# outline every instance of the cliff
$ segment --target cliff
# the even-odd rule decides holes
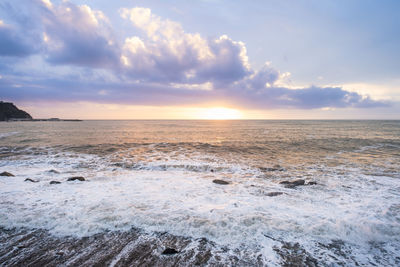
[[[0,101],[0,121],[6,121],[14,119],[31,120],[33,120],[32,119],[31,115],[24,111],[19,109],[12,103]]]

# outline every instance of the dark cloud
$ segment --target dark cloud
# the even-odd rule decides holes
[[[381,107],[390,106],[390,102],[372,100],[371,98],[363,96],[357,93],[347,91],[339,87],[314,87],[295,89],[291,89],[279,87],[273,87],[265,89],[261,91],[253,92],[236,92],[235,97],[237,103],[242,103],[248,107],[256,107],[262,109],[292,108],[301,109],[334,108],[344,108],[348,107],[361,108]]]
[[[33,12],[29,12],[30,3],[23,1],[18,3],[15,1],[9,1],[5,0],[0,3],[0,56],[11,57],[25,57],[38,52],[39,48],[37,37],[36,37],[34,32],[37,25],[33,18],[34,17]],[[21,3],[25,3],[22,6]]]
[[[10,26],[2,25],[0,23],[0,56],[11,56],[22,57],[27,56],[31,54],[35,51],[34,47],[25,40],[18,31]]]
[[[79,6],[66,2],[59,5],[46,6],[45,4],[41,4],[40,8],[42,12],[40,18],[43,24],[43,44],[48,61],[54,64],[69,64],[81,66],[87,66],[99,68],[102,67],[114,67],[118,65],[119,61],[119,48],[115,41],[110,29],[109,30],[107,20],[103,14],[99,11],[95,11],[85,5]]]
[[[235,98],[237,103],[242,103],[248,107],[254,107],[271,109],[276,108],[291,108],[306,109],[329,108],[343,108],[347,107],[364,108],[390,106],[389,102],[376,101],[367,96],[363,96],[355,92],[351,92],[339,87],[324,87],[312,86],[308,88],[286,88],[278,84],[281,74],[276,70],[268,65],[265,65],[263,68],[232,86],[229,90]]]
[[[349,92],[338,87],[314,87],[299,89],[292,89],[277,87],[265,88],[256,92],[252,91],[241,90],[237,87],[223,90],[203,90],[187,88],[176,88],[157,83],[144,83],[100,81],[89,81],[70,77],[66,79],[40,79],[27,83],[23,81],[19,82],[6,79],[0,79],[0,95],[9,99],[36,101],[86,101],[103,103],[157,105],[161,106],[198,104],[222,101],[233,106],[257,109],[269,109],[290,108],[301,109],[332,108],[343,108],[347,107],[360,108],[385,107],[390,106],[390,102],[376,101],[353,92]]]

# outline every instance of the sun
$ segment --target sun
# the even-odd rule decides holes
[[[243,116],[241,112],[239,110],[221,107],[214,107],[212,108],[207,108],[199,112],[198,116],[197,117],[201,119],[208,120],[228,120],[241,119]]]

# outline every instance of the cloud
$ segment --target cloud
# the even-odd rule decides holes
[[[23,7],[17,17],[15,14],[17,11],[13,6],[6,3],[0,3],[0,11],[4,11],[4,16],[0,16],[0,56],[15,57],[23,57],[28,56],[36,52],[38,46],[32,41],[33,39],[30,30],[26,30],[25,24],[26,26],[31,20],[25,15]],[[4,21],[4,17],[8,16],[12,18],[10,20],[17,19],[16,23],[9,24]]]
[[[243,78],[251,72],[246,52],[246,48],[242,42],[235,42],[225,35],[215,40],[206,39],[198,34],[186,33],[180,24],[169,20],[165,20],[153,14],[149,8],[133,8],[131,9],[121,9],[120,13],[123,18],[129,19],[133,26],[142,31],[144,37],[134,36],[126,38],[121,57],[121,61],[127,74],[135,78],[146,81],[196,83],[201,83],[209,81],[229,83]]]
[[[279,71],[271,67],[269,63],[266,63],[261,69],[246,77],[242,80],[238,82],[236,87],[238,87],[252,91],[262,90],[263,89],[270,86],[275,84],[281,78],[283,78],[283,74],[282,76]]]
[[[18,1],[2,0],[4,1],[0,1],[0,56],[5,57],[1,60],[8,58],[13,58],[20,61],[23,57],[28,57],[36,53],[40,52],[41,42],[37,31],[40,24],[38,21],[38,15],[33,4],[37,0],[29,1],[24,0]]]
[[[357,108],[366,108],[388,106],[389,102],[376,101],[366,96],[337,87],[316,87],[296,88],[285,86],[284,80],[287,75],[267,64],[258,70],[252,69],[248,60],[246,47],[243,42],[233,40],[226,35],[215,38],[206,38],[197,33],[187,33],[181,24],[155,15],[147,8],[120,9],[120,16],[128,21],[139,34],[118,39],[115,33],[118,29],[101,11],[93,9],[86,5],[76,5],[67,1],[57,4],[48,0],[28,2],[32,7],[31,19],[19,19],[16,14],[13,26],[0,23],[0,55],[26,57],[27,66],[20,62],[14,63],[13,68],[0,64],[0,71],[4,71],[0,81],[0,95],[10,100],[51,101],[84,101],[104,103],[159,105],[182,105],[218,103],[250,109],[269,109],[286,108],[307,109],[352,107]],[[29,30],[29,21],[35,24],[26,36],[22,34]]]
[[[84,101],[102,103],[153,105],[161,106],[180,105],[188,106],[194,104],[199,105],[207,103],[217,103],[222,102],[229,106],[250,109],[278,109],[283,108],[300,109],[335,108],[344,108],[348,107],[359,108],[388,107],[390,102],[376,101],[368,97],[336,87],[313,87],[297,89],[291,89],[279,87],[267,87],[253,91],[244,90],[240,87],[233,87],[222,90],[206,90],[199,88],[179,87],[168,86],[158,83],[125,82],[107,80],[93,81],[80,76],[61,78],[42,78],[34,80],[14,80],[6,78],[0,79],[0,95],[8,99],[36,101]]]
[[[119,59],[119,48],[113,38],[112,32],[108,24],[108,20],[102,12],[93,10],[88,5],[77,5],[67,2],[57,5],[52,4],[49,0],[41,2],[41,19],[43,27],[43,44],[47,60],[54,64],[69,64],[81,66],[100,67],[108,67],[117,66]]]
[[[312,86],[312,87],[296,89],[291,89],[279,87],[271,87],[264,90],[251,93],[238,94],[235,96],[237,102],[241,102],[248,107],[256,107],[262,109],[292,108],[301,109],[336,108],[344,108],[348,107],[359,108],[385,107],[390,106],[390,102],[386,101],[376,101],[366,96],[361,95],[355,92],[350,92],[338,87],[320,87]]]
[[[271,67],[267,62],[260,70],[240,81],[228,89],[232,94],[237,103],[241,103],[247,107],[255,107],[267,109],[284,108],[310,109],[325,108],[341,108],[350,107],[361,108],[382,107],[391,105],[388,101],[376,101],[367,96],[364,96],[354,92],[347,91],[340,87],[323,87],[313,86],[306,88],[288,88],[281,85],[289,74],[285,73],[282,74],[277,70]]]
[[[6,24],[0,19],[0,56],[23,57],[33,54],[35,51],[35,46],[30,44],[28,40],[24,36],[21,32],[21,30],[14,26]]]

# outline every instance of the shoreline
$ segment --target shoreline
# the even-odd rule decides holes
[[[261,261],[240,255],[243,251],[232,250],[226,247],[219,246],[204,238],[195,239],[187,237],[172,235],[168,233],[147,233],[139,229],[132,229],[127,232],[105,232],[85,237],[74,237],[70,236],[60,237],[53,235],[46,230],[19,228],[7,229],[0,226],[0,262],[7,266],[42,266],[46,265],[105,266],[189,266],[197,265],[201,266],[210,265],[214,266],[233,265],[265,265]],[[166,249],[173,249],[178,253],[165,253]]]
[[[317,247],[327,249],[319,255],[317,260],[298,243],[282,241],[269,236],[265,236],[276,244],[272,248],[275,260],[271,262],[263,258],[262,251],[243,247],[232,249],[226,246],[221,246],[205,238],[195,238],[173,235],[166,232],[155,232],[151,233],[138,229],[133,228],[129,231],[107,231],[89,236],[80,237],[52,235],[49,231],[41,229],[16,228],[8,229],[0,226],[0,263],[5,266],[153,266],[285,266],[307,266],[344,265],[359,266],[359,262],[346,253],[348,249],[342,241],[334,240],[329,244],[318,244]],[[388,263],[381,259],[384,266]]]

